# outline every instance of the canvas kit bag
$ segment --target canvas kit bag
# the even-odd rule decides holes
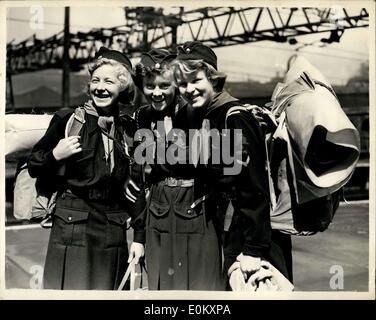
[[[350,179],[360,155],[360,138],[357,130],[343,111],[331,86],[318,70],[303,58],[298,57],[286,75],[284,83],[278,84],[274,91],[269,108],[250,105],[234,106],[228,110],[226,120],[233,115],[256,118],[265,131],[265,142],[271,206],[270,213],[272,229],[278,230],[284,233],[295,235],[311,235],[327,229],[338,207],[342,188]]]
[[[14,189],[14,193],[13,214],[16,219],[23,220],[43,219],[42,226],[50,226],[47,222],[56,205],[56,200],[57,192],[46,192],[38,179],[32,178],[29,174],[26,162],[19,165],[16,175]],[[47,119],[51,120],[53,116],[45,115],[13,115],[12,119],[8,119],[8,122],[13,124],[7,128],[12,128],[12,130],[6,131],[6,139],[11,138],[12,144],[7,148],[8,152],[15,152],[23,150],[31,150],[33,147],[45,133],[48,127],[46,124]],[[78,135],[84,123],[85,110],[79,106],[71,115],[66,125],[65,132],[65,137],[74,135]],[[59,171],[63,174],[65,167],[61,167]],[[23,140],[27,135],[31,132],[27,141]],[[29,124],[24,123],[27,119]],[[18,122],[22,126],[17,126]],[[17,116],[21,116],[19,120]]]

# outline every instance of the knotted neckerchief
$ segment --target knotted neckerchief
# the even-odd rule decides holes
[[[192,142],[191,143],[191,153],[192,161],[195,167],[196,167],[199,161],[200,156],[201,158],[201,163],[207,164],[210,154],[210,146],[209,142],[210,136],[210,121],[207,119],[203,119],[202,124],[200,130],[196,130],[195,138],[197,134],[197,139],[193,138]]]
[[[114,136],[115,132],[114,117],[112,116],[99,116],[97,111],[93,105],[91,101],[84,103],[84,108],[87,113],[96,117],[98,117],[98,125],[101,129],[102,133],[102,139],[104,147],[105,153],[106,162],[110,164],[110,171],[112,172],[115,163],[114,158],[114,154],[113,150],[114,146]]]
[[[154,132],[156,138],[160,138],[162,132],[158,132],[157,130],[158,128],[156,124],[157,121],[161,121],[163,118],[164,130],[165,138],[167,141],[167,136],[168,134],[171,130],[173,126],[172,123],[172,114],[173,114],[170,109],[166,110],[160,111],[155,110],[152,106],[151,113],[152,120],[151,124],[151,128]]]
[[[208,164],[208,160],[210,156],[210,152],[211,146],[209,143],[210,133],[210,122],[208,119],[211,112],[221,107],[227,103],[232,102],[238,101],[238,99],[233,97],[226,91],[222,91],[215,94],[210,104],[205,111],[203,110],[204,114],[202,116],[203,119],[200,130],[198,134],[198,139],[193,139],[191,147],[192,153],[192,162],[196,167],[200,157],[201,157],[201,163]]]
[[[168,134],[171,131],[172,127],[172,121],[171,117],[166,115],[164,118],[164,128],[166,136],[166,139]]]

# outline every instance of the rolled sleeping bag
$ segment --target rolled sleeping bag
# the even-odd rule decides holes
[[[342,109],[330,85],[323,75],[303,57],[297,57],[285,77],[286,82],[277,86],[272,98],[274,102],[273,109],[278,117],[285,110],[285,121],[288,134],[288,141],[290,165],[294,178],[297,202],[302,203],[318,197],[328,195],[340,188],[349,180],[359,158],[360,152],[360,137],[358,131],[348,118]]]
[[[304,72],[308,73],[311,77],[313,79],[317,80],[330,86],[329,82],[322,73],[305,58],[304,57],[299,55],[296,55],[292,57],[290,65],[288,71],[285,75],[283,82],[284,84],[288,84],[291,83],[299,78],[303,72]]]
[[[9,114],[5,116],[5,156],[9,155],[15,152],[31,150],[36,143],[40,140],[45,133],[53,116],[54,115],[42,114],[44,115],[21,114]]]
[[[360,154],[360,140],[359,133],[343,111],[336,98],[325,88],[317,84],[314,90],[303,93],[292,100],[290,105],[286,110],[286,119],[288,131],[292,140],[294,141],[299,158],[302,162],[306,173],[310,179],[316,186],[324,188],[333,186],[345,181],[351,174],[355,168],[358,159]]]

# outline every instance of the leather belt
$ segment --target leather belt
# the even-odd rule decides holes
[[[190,187],[194,185],[194,179],[177,179],[173,177],[168,177],[167,179],[166,177],[164,181],[165,185],[166,185],[170,187],[177,187],[175,186],[184,187]]]
[[[62,198],[64,198],[66,193],[67,194],[71,194],[84,198],[91,200],[100,200],[104,201],[109,200],[110,193],[109,190],[92,188],[89,188],[85,189],[74,191],[69,190],[69,189],[65,191],[65,195],[63,192]]]

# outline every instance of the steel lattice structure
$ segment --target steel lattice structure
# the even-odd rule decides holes
[[[369,23],[369,14],[365,8],[348,10],[340,7],[335,7],[324,9],[312,8],[222,7],[207,7],[188,11],[181,7],[177,8],[134,7],[125,9],[125,25],[107,29],[94,29],[88,32],[71,33],[69,54],[70,60],[70,67],[72,71],[78,70],[91,59],[102,45],[120,50],[133,56],[137,56],[141,52],[154,47],[161,47],[172,48],[186,41],[200,41],[212,47],[220,47],[268,40],[270,41],[296,43],[296,37],[318,33],[328,33],[329,37],[321,39],[325,43],[339,42],[344,30],[354,28],[367,27]],[[50,68],[61,68],[63,63],[63,48],[64,34],[61,32],[47,39],[41,40],[34,37],[17,44],[7,44],[7,67],[9,74],[13,74]]]

